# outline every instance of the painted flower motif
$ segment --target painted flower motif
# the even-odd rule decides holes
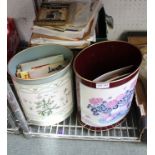
[[[124,94],[120,94],[120,95],[116,97],[117,102],[118,101],[122,99],[125,95]]]
[[[106,121],[110,121],[114,119],[116,117],[112,115],[110,115],[106,120]]]
[[[55,102],[49,98],[47,101],[44,99],[40,101],[35,103],[36,104],[36,108],[39,115],[44,116],[48,116],[52,114],[54,110],[59,108],[60,107],[56,105],[58,104],[53,103]]]
[[[132,89],[133,90],[128,90],[123,94],[121,94],[114,99],[109,101],[108,102],[103,100],[103,98],[92,98],[88,101],[90,102],[87,106],[87,107],[92,113],[92,114],[96,116],[101,114],[104,117],[108,116],[109,117],[108,114],[109,114],[111,118],[112,116],[113,114],[117,114],[116,115],[123,112],[123,113],[126,112],[131,104],[132,98],[133,98],[134,90]],[[109,118],[107,118],[109,119],[111,119]]]
[[[103,98],[93,98],[89,99],[89,102],[94,105],[99,104],[101,104],[103,102]]]
[[[125,105],[123,106],[122,106],[116,109],[111,112],[111,116],[112,114],[114,118],[114,115],[119,115],[117,114],[122,113],[122,110],[125,114],[128,109],[126,105]]]
[[[101,123],[106,123],[114,119],[115,118],[111,115],[108,115],[108,116],[100,118],[98,121]]]
[[[108,102],[107,105],[108,108],[112,108],[116,106],[118,102],[118,101],[114,99],[114,100]]]
[[[107,118],[111,116],[108,114],[104,114],[106,113],[102,114],[102,118],[105,120],[109,119]]]

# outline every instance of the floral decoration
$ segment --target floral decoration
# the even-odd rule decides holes
[[[91,110],[92,114],[96,116],[101,114],[106,118],[107,118],[112,115],[112,111],[115,110],[119,112],[118,108],[119,109],[121,110],[123,108],[126,109],[129,107],[132,100],[133,95],[134,91],[134,89],[131,90],[127,90],[124,94],[121,94],[114,99],[113,99],[109,101],[104,100],[103,98],[93,98],[89,99],[89,103],[87,107],[87,108]],[[122,108],[120,108],[121,106]]]
[[[34,103],[36,104],[36,108],[39,115],[44,116],[48,116],[52,114],[54,109],[58,109],[60,107],[58,105],[54,103],[54,99],[53,101],[50,97],[47,101],[44,99],[41,100],[41,101]]]

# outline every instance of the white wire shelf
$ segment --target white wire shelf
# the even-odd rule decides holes
[[[19,127],[12,124],[14,123],[13,120],[12,121],[9,117],[7,120],[7,132],[13,134],[19,134]],[[11,120],[11,121],[10,122],[10,120]]]
[[[38,137],[57,138],[73,139],[92,140],[96,140],[115,141],[121,141],[136,142],[140,142],[140,140],[139,135],[140,135],[138,127],[133,115],[133,111],[131,111],[128,115],[126,119],[120,124],[112,129],[105,131],[92,131],[89,129],[87,129],[80,125],[80,123],[79,123],[75,113],[74,113],[68,118],[62,122],[58,124],[51,126],[41,126],[29,125],[30,132],[29,133],[25,133],[23,134],[27,137]]]
[[[8,106],[7,109],[7,132],[9,133],[18,134],[19,132],[19,128],[16,124],[17,120],[16,121],[15,117],[12,112],[9,108]]]

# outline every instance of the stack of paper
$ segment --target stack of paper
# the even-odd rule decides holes
[[[17,77],[27,80],[25,79],[31,79],[40,78],[52,75],[53,74],[64,68],[67,64],[67,61],[65,61],[63,55],[55,55],[57,56],[52,56],[35,60],[23,63],[18,65],[16,73]]]
[[[49,43],[60,44],[66,46],[70,48],[83,48],[87,46],[92,42],[96,42],[95,28],[97,20],[99,10],[101,9],[102,5],[101,0],[91,0],[89,4],[86,3],[81,1],[63,3],[55,3],[51,2],[47,3],[42,3],[40,10],[36,19],[34,22],[32,33],[33,31],[32,36],[30,42],[33,47],[33,45],[44,44],[51,44]]]
[[[119,80],[129,75],[130,73],[131,75],[131,71],[133,67],[133,65],[128,65],[130,66],[127,66],[114,70],[108,72],[101,75],[93,80],[95,82],[110,82],[114,81]]]

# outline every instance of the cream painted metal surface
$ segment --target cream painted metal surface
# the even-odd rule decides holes
[[[60,122],[67,118],[71,114],[73,110],[73,104],[72,81],[72,77],[71,64],[73,57],[73,52],[68,49],[62,46],[56,45],[45,45],[41,46],[37,46],[25,49],[17,54],[9,61],[8,66],[8,71],[11,76],[24,112],[26,116],[28,123],[38,125],[52,125]],[[26,62],[45,57],[59,55],[61,54],[64,56],[64,60],[67,62],[67,66],[52,75],[40,78],[32,79],[27,80],[16,77],[16,69],[17,65]]]
[[[67,72],[64,76],[56,80],[44,84],[36,85],[26,85],[20,84],[14,81],[15,86],[21,102],[22,106],[27,117],[28,122],[32,124],[41,125],[52,125],[56,123],[60,122],[67,118],[71,113],[73,108],[72,91],[71,76],[70,72]]]

